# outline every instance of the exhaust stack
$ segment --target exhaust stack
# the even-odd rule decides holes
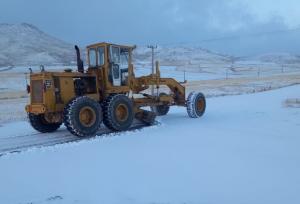
[[[84,73],[84,67],[82,59],[81,59],[79,47],[76,45],[75,44],[75,48],[77,57],[77,66],[78,72]]]

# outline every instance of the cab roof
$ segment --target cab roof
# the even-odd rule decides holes
[[[102,42],[93,44],[87,46],[88,49],[91,48],[102,46],[111,46],[111,45],[115,46],[119,46],[125,48],[131,49],[135,49],[136,48],[135,44],[134,46],[125,45],[121,45],[105,42]]]

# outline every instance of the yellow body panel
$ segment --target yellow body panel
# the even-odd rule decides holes
[[[60,79],[59,77],[60,83],[60,87],[64,87],[62,88],[61,89],[61,98],[63,103],[65,104],[69,102],[70,100],[71,99],[75,97],[75,93],[74,88],[73,78],[69,77],[61,77]]]

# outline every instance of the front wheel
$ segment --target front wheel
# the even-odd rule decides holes
[[[28,116],[29,121],[32,127],[36,130],[42,133],[47,133],[56,131],[61,125],[61,123],[51,123],[47,122],[44,116],[44,114],[34,115],[36,114],[29,113]]]
[[[187,101],[187,109],[188,115],[192,118],[197,118],[201,117],[205,113],[206,107],[206,100],[204,94],[200,93],[193,92],[189,94]]]

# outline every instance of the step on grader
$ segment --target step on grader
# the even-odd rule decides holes
[[[28,115],[29,121],[33,128],[42,133],[53,132],[57,130],[63,123],[72,134],[81,137],[88,137],[96,135],[103,122],[106,127],[114,131],[123,131],[128,129],[132,126],[134,119],[138,119],[146,125],[152,125],[155,121],[155,117],[165,115],[168,113],[170,106],[183,106],[187,108],[188,115],[192,118],[196,118],[200,117],[204,114],[206,106],[205,98],[203,94],[194,92],[190,93],[186,100],[186,92],[184,83],[180,83],[171,78],[160,78],[159,62],[156,62],[156,73],[146,76],[136,77],[134,73],[134,68],[132,62],[132,53],[136,46],[125,46],[107,43],[97,43],[87,47],[87,59],[88,69],[85,70],[78,46],[75,46],[77,57],[77,72],[71,69],[67,69],[62,72],[53,72],[47,71],[42,67],[40,71],[36,73],[30,73],[30,83],[27,87],[30,97],[30,104],[25,108]],[[149,86],[154,86],[157,90],[154,95],[149,93]],[[161,87],[169,88],[169,93],[158,93]]]

